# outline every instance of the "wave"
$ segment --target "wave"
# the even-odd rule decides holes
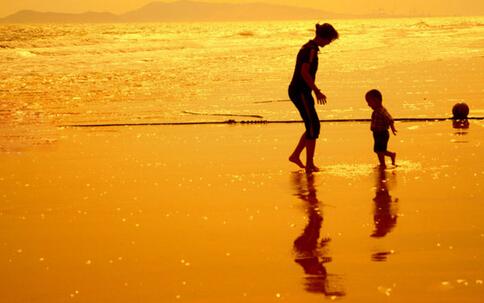
[[[456,29],[462,29],[476,27],[483,27],[484,23],[476,21],[462,21],[454,23],[447,23],[431,24],[422,20],[416,23],[410,25],[410,28],[427,29],[449,30]]]
[[[203,113],[186,111],[182,111],[182,113],[194,115],[214,116],[221,116],[236,117],[240,117],[257,118],[262,119],[263,117],[264,116],[256,115],[237,114],[219,113]]]
[[[20,49],[16,51],[16,54],[20,57],[27,58],[34,57],[38,54],[36,54],[28,50],[24,49]]]
[[[411,27],[422,28],[428,28],[433,27],[427,23],[423,21],[421,21],[412,25],[411,26]]]
[[[24,50],[28,48],[31,55],[36,55],[50,57],[61,57],[74,55],[78,55],[80,52],[84,55],[105,55],[130,54],[156,52],[177,51],[188,49],[192,47],[186,45],[156,46],[158,45],[147,46],[105,45],[75,45],[74,44],[62,46],[56,45],[40,47],[28,46],[16,47],[16,49]],[[8,47],[6,48],[14,49],[14,47]],[[147,59],[146,61],[151,61]]]
[[[225,32],[220,34],[219,38],[224,39],[231,39],[235,38],[244,37],[248,38],[256,36],[256,34],[252,31],[241,31],[239,32],[234,33],[230,32],[230,33]]]
[[[288,102],[292,100],[289,99],[281,99],[277,100],[271,100],[257,101],[252,102],[255,104],[275,103]]]
[[[239,36],[250,37],[255,36],[255,33],[251,31],[242,31],[238,33]]]

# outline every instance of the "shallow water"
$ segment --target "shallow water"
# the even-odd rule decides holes
[[[3,202],[0,211],[0,268],[3,274],[0,291],[4,300],[10,302],[102,302],[320,302],[324,299],[353,302],[481,302],[484,278],[482,204],[484,173],[482,143],[484,123],[472,120],[468,129],[456,129],[447,121],[427,123],[397,123],[398,136],[390,139],[390,149],[396,151],[398,167],[380,171],[374,168],[377,161],[371,150],[371,135],[365,123],[323,124],[316,159],[323,171],[309,177],[294,168],[286,159],[302,128],[301,124],[270,125],[131,127],[92,129],[63,129],[57,144],[1,154],[0,193]]]

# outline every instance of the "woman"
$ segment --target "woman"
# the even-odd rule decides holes
[[[315,103],[312,94],[313,90],[319,104],[326,104],[326,97],[315,84],[315,78],[318,67],[318,55],[319,47],[324,47],[339,37],[338,32],[334,29],[332,25],[325,23],[324,25],[316,24],[316,34],[314,38],[301,47],[298,53],[294,72],[292,80],[289,86],[289,96],[299,111],[301,116],[304,121],[306,130],[301,137],[294,151],[288,159],[304,169],[309,173],[319,171],[319,168],[315,165],[313,160],[314,156],[316,141],[319,135],[320,127],[320,122],[315,107]],[[300,155],[304,148],[306,148],[306,166],[301,162]]]

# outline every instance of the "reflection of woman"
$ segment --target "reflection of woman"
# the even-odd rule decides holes
[[[339,37],[337,31],[329,24],[326,23],[322,25],[317,24],[315,38],[303,45],[298,54],[295,68],[292,80],[289,86],[289,96],[299,111],[301,116],[304,121],[306,130],[301,137],[295,149],[289,158],[290,161],[296,163],[300,168],[305,168],[307,172],[319,171],[319,168],[313,162],[316,140],[319,136],[320,124],[312,95],[313,90],[319,104],[326,104],[326,97],[315,84],[315,78],[318,67],[318,55],[319,47],[324,47]],[[300,155],[304,148],[306,148],[306,166],[300,161]]]
[[[317,197],[314,185],[314,176],[311,174],[307,175],[303,174],[295,174],[294,183],[297,191],[295,195],[305,203],[308,218],[308,222],[303,232],[294,242],[294,248],[296,255],[295,262],[302,266],[306,275],[305,283],[305,287],[308,292],[318,293],[322,293],[327,296],[344,296],[344,292],[331,290],[327,272],[324,264],[332,260],[328,255],[327,246],[331,240],[327,238],[320,239],[320,232],[323,220],[320,210],[320,202]],[[307,182],[306,187],[304,185],[304,176]]]
[[[384,169],[378,169],[378,175],[376,187],[376,191],[375,196],[373,200],[375,202],[374,211],[374,215],[373,217],[374,221],[375,229],[371,235],[373,237],[383,237],[389,233],[395,226],[397,222],[397,215],[396,204],[395,204],[398,200],[393,201],[390,195],[388,187],[386,173]]]

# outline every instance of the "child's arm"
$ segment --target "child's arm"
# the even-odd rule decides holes
[[[392,119],[390,123],[390,127],[391,129],[393,134],[396,135],[397,131],[394,125],[394,121]]]
[[[396,135],[397,130],[396,129],[394,125],[394,120],[390,113],[384,108],[383,109],[384,115],[386,118],[391,129],[393,134]]]

